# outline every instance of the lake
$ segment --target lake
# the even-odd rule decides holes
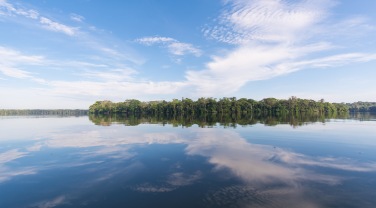
[[[309,120],[294,125],[282,121],[267,123],[258,121],[242,125],[234,123],[227,125],[213,122],[209,125],[183,125],[178,123],[142,121],[134,122],[118,119],[95,119],[86,116],[76,117],[0,116],[0,208],[11,208],[35,207],[39,208],[62,207],[239,207],[287,207],[291,208],[342,207],[376,207],[376,117],[371,115],[361,116],[357,115],[344,118]]]

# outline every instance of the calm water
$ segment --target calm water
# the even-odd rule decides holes
[[[309,123],[296,127],[286,124],[271,126],[258,123],[251,125],[231,127],[216,125],[204,128],[194,125],[188,128],[169,124],[142,124],[135,126],[129,126],[119,123],[107,123],[103,125],[96,125],[86,117],[0,117],[0,208],[37,207],[41,208],[60,207],[254,207],[286,207],[293,208],[340,207],[376,207],[376,119],[369,117],[365,119],[335,119]]]

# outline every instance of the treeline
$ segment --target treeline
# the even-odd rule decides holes
[[[353,112],[376,112],[376,102],[365,102],[357,101],[359,102],[349,103],[345,104],[348,106],[350,111]]]
[[[123,102],[99,101],[90,106],[89,111],[92,114],[117,114],[143,116],[153,116],[157,115],[170,116],[193,116],[219,114],[235,115],[252,114],[269,114],[292,113],[318,113],[322,114],[329,113],[345,113],[349,111],[349,107],[345,104],[341,103],[330,103],[323,100],[316,101],[294,97],[287,99],[266,98],[259,101],[244,98],[238,99],[234,97],[228,98],[225,97],[220,99],[210,98],[200,98],[195,101],[188,98],[182,98],[181,100],[175,99],[169,102],[167,101],[154,101],[144,102],[134,99],[130,99]]]
[[[0,116],[8,116],[27,115],[47,115],[66,116],[75,116],[88,115],[89,110],[75,109],[0,109]]]

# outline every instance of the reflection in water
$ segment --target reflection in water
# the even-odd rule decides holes
[[[66,198],[63,194],[62,196],[59,196],[52,199],[40,202],[36,204],[35,203],[36,207],[41,208],[50,208],[54,207],[65,204]]]
[[[110,115],[96,115],[90,114],[89,118],[95,125],[108,126],[112,124],[123,124],[127,126],[135,126],[141,124],[161,124],[163,125],[170,124],[174,126],[180,126],[189,127],[195,124],[201,127],[212,127],[218,125],[218,124],[225,127],[235,127],[238,125],[253,125],[259,123],[269,126],[274,126],[280,124],[288,124],[294,127],[305,125],[318,122],[324,123],[328,121],[328,119],[349,119],[369,121],[372,120],[376,120],[376,114],[372,113],[363,113],[341,114],[340,115],[334,114],[323,114],[311,113],[301,114],[296,114],[265,115],[223,115],[216,115],[192,117],[143,117],[116,115],[118,114]]]
[[[5,164],[13,161],[23,157],[27,155],[27,152],[22,152],[17,149],[13,149],[6,151],[7,152],[0,153],[0,183],[1,183],[10,179],[16,176],[25,175],[35,174],[36,173],[35,168],[30,167],[26,168],[18,169],[13,169],[6,166],[5,165]]]
[[[340,201],[354,188],[348,185],[355,177],[376,173],[376,163],[374,159],[362,161],[345,157],[334,157],[329,155],[312,156],[286,148],[282,148],[269,145],[252,143],[233,128],[220,128],[213,124],[213,128],[173,128],[169,125],[164,127],[150,124],[144,124],[136,127],[125,127],[121,125],[101,126],[88,125],[77,128],[59,128],[53,129],[42,137],[32,138],[15,146],[10,144],[8,149],[1,149],[0,156],[0,191],[1,196],[0,203],[9,207],[123,207],[127,205],[134,207],[169,206],[190,207],[194,206],[217,207],[327,207],[333,205],[345,205]],[[25,194],[21,191],[4,191],[7,186],[15,189],[36,190],[27,199],[18,202],[14,197]],[[351,201],[352,195],[345,202],[351,207],[358,205],[366,208],[375,199],[357,195],[364,198],[363,202]],[[256,125],[264,131],[275,127],[264,127]],[[248,134],[252,136],[252,128],[247,126]],[[109,121],[128,124],[129,120],[119,121]],[[276,131],[275,137],[281,136],[282,131]],[[337,191],[335,195],[331,195],[331,191]],[[149,120],[145,122],[154,123]]]

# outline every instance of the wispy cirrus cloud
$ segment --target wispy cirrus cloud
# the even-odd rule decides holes
[[[268,1],[256,1],[228,0],[229,9],[223,11],[219,18],[218,25],[204,29],[204,34],[208,37],[227,43],[240,44],[252,41],[285,42],[296,42],[300,40],[299,36],[305,38],[313,31],[309,27],[321,22],[329,15],[328,10],[335,5],[334,1],[328,0],[310,1],[299,1],[295,2],[274,0]]]
[[[44,56],[27,55],[23,54],[18,51],[9,48],[3,47],[0,46],[0,54],[1,58],[0,63],[0,73],[8,77],[24,79],[25,78],[33,78],[32,73],[28,71],[19,68],[26,65],[41,65],[44,60]]]
[[[227,0],[220,16],[203,28],[203,35],[210,39],[218,41],[220,45],[227,48],[211,56],[211,60],[203,64],[202,68],[190,68],[181,75],[179,80],[169,81],[158,81],[148,78],[142,78],[144,59],[135,51],[118,41],[108,32],[98,29],[93,30],[83,21],[84,17],[77,14],[68,14],[66,20],[80,24],[80,29],[57,22],[53,15],[31,9],[21,3],[15,4],[2,0],[0,4],[0,18],[11,21],[17,17],[17,22],[32,23],[36,29],[45,32],[45,30],[56,31],[55,35],[66,34],[58,37],[59,43],[67,44],[66,51],[55,50],[50,53],[44,49],[37,52],[45,55],[30,55],[30,51],[17,50],[6,47],[0,47],[0,79],[14,78],[33,81],[44,85],[34,85],[35,91],[24,89],[23,91],[36,92],[26,94],[40,94],[45,97],[59,97],[70,98],[74,101],[86,99],[86,103],[106,99],[123,100],[125,96],[140,99],[169,99],[175,95],[196,97],[205,96],[232,96],[249,82],[269,79],[302,70],[343,66],[347,64],[367,62],[376,60],[376,53],[357,51],[352,48],[351,41],[339,45],[335,38],[348,35],[354,38],[361,36],[364,30],[371,31],[375,28],[366,17],[356,16],[335,21],[330,17],[331,9],[337,4],[331,0],[285,1],[281,0],[259,1]],[[174,60],[186,55],[201,56],[203,52],[199,47],[170,37],[152,36],[137,39],[133,41],[146,46],[158,46],[169,52]],[[4,90],[3,95],[9,95]],[[56,58],[58,55],[65,58]],[[54,58],[49,58],[52,53]]]
[[[1,66],[0,64],[0,72],[4,75],[10,77],[23,79],[24,78],[28,78],[32,77],[30,72],[22,70],[19,69],[6,66]]]
[[[27,9],[21,8],[17,6],[7,2],[6,0],[2,0],[1,2],[0,0],[0,15],[8,16],[12,17],[19,16],[27,18],[33,20],[37,20],[43,28],[44,28],[51,31],[60,32],[70,36],[73,36],[77,34],[78,30],[78,29],[52,20],[49,18],[42,16],[38,11],[31,9]]]
[[[168,95],[180,92],[182,90],[187,87],[187,84],[183,82],[166,82],[144,81],[135,80],[131,81],[113,81],[104,80],[100,81],[52,81],[47,84],[51,87],[44,92],[51,96],[55,95],[64,96],[71,96],[78,99],[82,99],[84,97],[88,98],[92,100],[104,99],[108,99],[116,101],[119,100],[123,100],[125,95],[128,97],[133,97],[139,99],[145,98],[147,96],[157,95],[159,96]]]
[[[38,11],[34,9],[29,9],[27,5],[21,3],[15,4],[2,0],[0,3],[0,17],[10,22],[14,22],[22,26],[26,25],[34,27],[33,30],[47,30],[66,35],[70,37],[74,37],[74,39],[65,39],[60,37],[58,39],[64,42],[68,40],[67,45],[76,45],[81,48],[86,48],[92,50],[85,55],[93,57],[96,56],[102,59],[106,58],[112,60],[105,60],[108,62],[114,62],[114,59],[119,62],[126,61],[136,64],[142,64],[143,60],[137,55],[135,51],[128,47],[118,41],[114,41],[114,38],[109,36],[107,31],[98,29],[94,29],[94,26],[84,23],[85,18],[78,14],[73,13],[62,19],[66,22],[71,22],[80,23],[80,27],[71,26],[71,25],[63,23],[61,19],[54,18],[54,15],[48,14],[48,12]],[[30,31],[30,28],[26,29]],[[115,45],[119,47],[114,47]],[[61,55],[65,56],[66,54]],[[60,50],[56,50],[55,52]]]
[[[35,93],[26,93],[37,97],[42,96],[45,98],[67,98],[80,101],[85,98],[88,106],[93,100],[104,99],[108,99],[115,100],[124,99],[124,95],[140,98],[151,95],[167,95],[177,93],[189,85],[182,81],[177,81],[173,82],[167,81],[155,81],[147,80],[137,77],[138,73],[135,69],[114,63],[109,62],[105,63],[101,61],[97,63],[91,63],[84,61],[76,61],[52,60],[43,56],[26,54],[14,49],[5,47],[0,47],[0,54],[2,58],[0,61],[0,72],[4,77],[29,80],[38,84],[35,88],[26,90]],[[36,73],[32,69],[36,66],[41,69],[52,69],[58,72],[67,68],[77,70],[72,75],[73,80],[65,80],[61,79],[57,76],[47,78],[45,74]],[[8,94],[4,90],[3,95]]]
[[[0,63],[6,65],[12,65],[16,63],[27,63],[33,65],[37,65],[41,64],[44,60],[44,57],[39,55],[26,55],[16,50],[6,47],[4,47],[0,46],[0,57],[1,55]]]
[[[149,46],[157,44],[167,48],[171,54],[175,55],[180,56],[188,54],[192,54],[196,56],[201,56],[202,52],[199,48],[196,47],[189,43],[185,43],[169,37],[165,37],[155,36],[153,37],[145,37],[137,39],[135,41],[141,44],[143,44]]]
[[[76,14],[73,13],[70,15],[70,19],[76,22],[83,22],[85,19],[83,16]]]
[[[11,16],[18,15],[33,19],[37,19],[39,18],[39,14],[37,11],[30,9],[17,8],[13,5],[5,0],[1,0],[0,3],[0,14],[2,15]]]
[[[113,70],[102,72],[96,71],[92,71],[84,72],[82,76],[94,78],[101,80],[110,81],[130,81],[134,79],[133,75],[137,74],[137,71],[132,69],[114,69]]]
[[[366,62],[376,60],[376,53],[343,52],[338,49],[333,40],[327,37],[331,30],[331,26],[327,22],[334,25],[333,20],[328,21],[330,17],[330,9],[336,5],[336,1],[328,0],[312,1],[314,0],[292,2],[276,0],[264,1],[257,1],[229,0],[226,7],[214,25],[207,26],[203,30],[203,34],[208,38],[233,45],[234,48],[221,55],[213,56],[211,61],[207,63],[204,69],[196,71],[191,70],[186,73],[187,82],[196,87],[196,92],[204,96],[227,95],[234,93],[249,82],[268,79],[309,68],[326,68],[360,62]],[[353,27],[348,27],[341,33],[352,34]],[[320,52],[327,52],[326,56],[317,57]],[[351,44],[340,46],[351,50]],[[360,21],[365,25],[370,25],[364,23],[365,19],[357,19],[356,23]]]
[[[61,32],[66,34],[70,36],[74,36],[77,32],[77,28],[72,27],[65,25],[44,17],[40,17],[39,21],[42,25],[45,28],[52,31]]]
[[[151,45],[159,43],[159,44],[168,43],[176,41],[175,39],[168,37],[164,37],[156,36],[154,37],[145,37],[137,39],[136,38],[136,42],[149,46],[151,46]]]

